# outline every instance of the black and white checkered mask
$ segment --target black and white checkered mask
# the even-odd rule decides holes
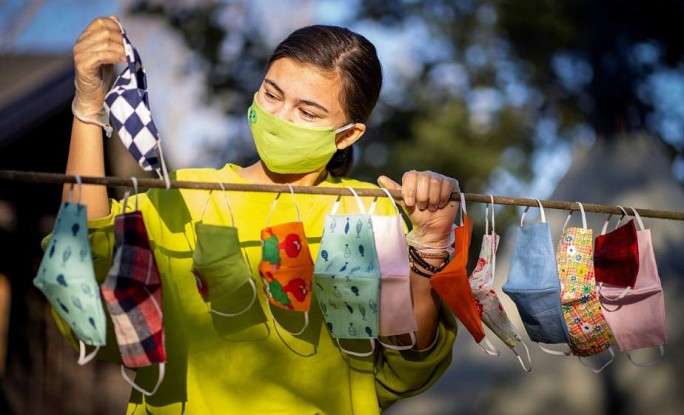
[[[140,56],[126,35],[122,26],[121,28],[127,60],[127,66],[115,81],[112,88],[105,97],[105,107],[109,114],[109,118],[112,125],[116,130],[122,142],[143,169],[147,171],[156,171],[160,177],[166,176],[164,162],[162,157],[159,134],[152,117],[148,100],[146,75]]]

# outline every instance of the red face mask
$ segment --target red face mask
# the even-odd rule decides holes
[[[594,262],[595,272],[595,279],[598,284],[608,284],[620,287],[634,287],[639,269],[639,256],[637,236],[634,220],[630,220],[623,225],[610,232],[606,233],[606,229],[610,218],[610,215],[604,224],[601,235],[597,236],[595,240]]]

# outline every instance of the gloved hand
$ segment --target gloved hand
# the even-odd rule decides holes
[[[381,176],[378,180],[379,186],[394,190],[401,190],[403,195],[403,204],[413,224],[413,229],[407,237],[407,242],[416,248],[439,249],[449,250],[452,246],[454,241],[453,224],[460,203],[449,200],[451,193],[460,191],[457,180],[431,171],[420,172],[412,170],[403,174],[401,186],[386,176]]]
[[[108,114],[104,107],[104,98],[114,81],[113,64],[126,62],[126,58],[121,30],[117,22],[117,18],[113,16],[108,18],[102,17],[97,18],[82,32],[73,48],[75,69],[75,96],[72,102],[72,111],[75,117],[83,122],[102,126],[109,137],[113,129],[109,124]]]

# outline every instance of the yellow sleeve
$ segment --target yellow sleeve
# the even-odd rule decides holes
[[[456,321],[451,311],[442,304],[440,311],[440,317],[435,342],[428,350],[423,351],[407,350],[401,351],[385,348],[379,353],[375,364],[376,374],[376,388],[379,405],[383,410],[388,408],[397,400],[417,395],[427,390],[440,378],[450,365],[452,357],[452,351],[457,332]]]

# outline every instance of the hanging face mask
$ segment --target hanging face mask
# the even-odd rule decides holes
[[[387,189],[382,188],[396,209],[396,215],[383,216],[373,215],[376,204],[374,200],[370,210],[372,221],[372,226],[379,263],[381,276],[380,305],[380,320],[379,335],[384,336],[395,336],[409,333],[412,341],[410,345],[402,346],[397,346],[380,341],[384,347],[399,350],[411,349],[415,343],[415,331],[417,331],[417,324],[414,313],[410,283],[410,270],[408,256],[408,249],[404,229],[404,223],[397,204]]]
[[[102,296],[111,316],[123,364],[121,371],[124,378],[132,387],[147,396],[153,395],[157,390],[164,377],[166,361],[161,278],[150,245],[142,214],[138,209],[136,200],[136,208],[134,212],[120,214],[115,219],[114,229],[115,237],[114,257],[112,266],[101,288]],[[131,368],[141,368],[159,363],[159,376],[156,386],[150,391],[143,389],[130,379],[124,370],[124,366]],[[128,193],[124,199],[124,207],[127,206]]]
[[[529,205],[521,217],[521,227],[517,230],[508,277],[502,289],[515,303],[528,335],[531,340],[538,343],[543,351],[552,354],[568,355],[570,353],[551,350],[541,345],[541,343],[556,344],[566,344],[568,340],[567,330],[561,310],[560,291],[560,284],[550,227],[546,221],[542,204],[537,199],[540,209],[541,222],[524,226],[524,218],[529,209]]]
[[[79,364],[84,365],[93,358],[101,346],[106,345],[106,321],[98,284],[95,278],[87,225],[87,208],[78,201],[73,202],[73,184],[68,195],[68,201],[61,204],[57,217],[52,237],[42,258],[37,275],[33,281],[34,285],[41,290],[57,313],[69,326],[79,341],[80,349]],[[97,347],[92,353],[86,356],[85,351],[85,344]],[[76,177],[80,187],[80,178]]]
[[[639,251],[636,228],[633,220],[629,220],[622,227],[619,220],[614,231],[606,232],[612,213],[604,223],[601,234],[596,237],[594,257],[596,278],[600,291],[604,283],[625,288],[622,294],[624,294],[634,287],[639,269]],[[621,206],[623,217],[630,218]]]
[[[471,289],[466,268],[473,226],[472,222],[466,213],[465,195],[461,192],[461,202],[460,206],[461,218],[461,225],[455,228],[455,241],[453,258],[443,269],[430,277],[429,281],[432,287],[449,307],[459,321],[463,324],[473,337],[477,344],[486,352],[491,355],[499,355],[499,351],[495,349],[489,340],[485,338],[485,334],[475,298]],[[485,339],[486,348],[480,343]]]
[[[290,334],[297,335],[302,333],[308,325],[308,315],[311,299],[311,289],[313,277],[313,263],[306,239],[299,209],[297,205],[292,187],[290,186],[292,200],[297,212],[297,221],[270,226],[268,224],[280,197],[280,192],[274,199],[267,222],[267,227],[261,231],[262,253],[262,260],[259,264],[258,269],[263,281],[269,303],[285,310],[303,312],[305,320],[303,328],[298,332],[294,333],[287,330]],[[272,315],[276,324],[278,320]]]
[[[119,23],[127,59],[127,66],[117,78],[104,100],[104,107],[109,114],[110,121],[124,145],[142,168],[146,171],[155,171],[166,183],[168,188],[170,183],[162,153],[159,135],[152,117],[148,100],[146,74],[140,57],[136,49],[132,45],[120,23]],[[107,134],[111,135],[111,126]]]
[[[193,255],[193,262],[192,271],[195,276],[198,290],[205,302],[210,303],[210,312],[223,317],[236,317],[248,311],[255,302],[256,298],[256,286],[251,276],[251,272],[241,251],[237,228],[218,225],[211,225],[200,221],[195,224],[196,246]],[[252,296],[250,302],[239,311],[226,311],[235,309],[235,303],[243,298],[238,294],[247,291],[247,286],[251,287]],[[224,189],[223,193],[231,218],[231,223],[235,224],[226,193]],[[207,201],[202,217],[206,211],[211,199],[211,194]]]
[[[650,230],[644,228],[643,222],[636,209],[632,208],[636,220],[639,226],[637,233],[639,256],[639,266],[638,275],[633,289],[625,293],[624,287],[605,284],[600,292],[599,297],[604,315],[621,350],[627,354],[632,363],[638,366],[650,366],[659,362],[664,354],[664,345],[667,341],[666,318],[663,292],[654,253]],[[647,348],[658,347],[660,357],[652,362],[640,363],[635,362],[629,352],[634,350]]]
[[[248,109],[248,121],[259,157],[270,171],[281,174],[297,174],[315,171],[326,165],[336,151],[336,135],[353,127],[352,123],[337,129],[330,127],[309,127],[300,125],[281,119],[265,110],[257,103],[257,92],[254,97],[252,106]]]
[[[585,215],[582,204],[578,202],[582,218],[582,228],[574,227],[566,227],[573,211],[568,214],[558,246],[557,255],[558,272],[561,284],[561,301],[563,314],[569,335],[569,343],[572,353],[580,358],[581,363],[586,364],[581,358],[595,355],[608,350],[611,356],[609,360],[601,367],[597,369],[591,368],[595,373],[599,373],[613,361],[614,353],[611,346],[614,341],[612,334],[603,316],[597,297],[592,254],[593,250],[592,244],[593,240],[592,230],[587,228]]]
[[[494,200],[490,195],[491,204],[486,207],[485,216],[486,224],[485,235],[483,235],[481,250],[477,264],[469,279],[470,284],[483,323],[493,331],[514,353],[525,371],[531,371],[531,359],[529,350],[516,328],[509,319],[493,287],[496,269],[496,254],[500,237],[495,231]],[[526,352],[527,358],[527,366],[521,356],[515,349],[518,344],[522,344]],[[490,206],[492,211],[491,217],[492,233],[489,235],[489,210]]]
[[[357,202],[360,214],[336,214],[340,202],[339,197],[326,219],[318,254],[314,266],[314,290],[329,331],[344,352],[357,356],[370,356],[375,350],[375,340],[379,331],[379,296],[380,270],[373,233],[371,216],[366,212],[362,202],[354,190],[349,188]],[[347,350],[341,346],[339,339],[370,339],[371,348],[370,352],[358,352]]]

